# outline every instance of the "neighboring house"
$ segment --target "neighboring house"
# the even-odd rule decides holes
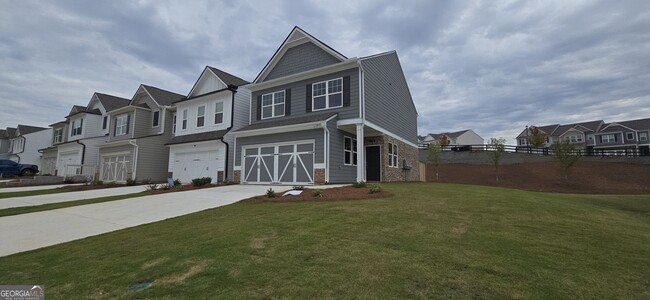
[[[41,170],[41,155],[38,150],[47,147],[50,143],[51,129],[47,128],[24,125],[18,125],[15,131],[14,137],[10,141],[9,158],[20,163],[37,165]]]
[[[238,128],[248,125],[248,119],[250,100],[250,91],[240,87],[249,83],[240,78],[207,65],[186,98],[174,102],[173,127],[174,137],[165,144],[169,147],[168,170],[171,178],[179,179],[184,183],[191,182],[193,178],[211,177],[214,182],[220,182],[227,178],[232,180],[232,167],[234,138],[232,134],[228,134],[229,130]]]
[[[10,159],[11,141],[15,135],[16,128],[6,127],[8,128],[0,130],[0,159]]]
[[[650,155],[650,118],[633,120],[605,124],[599,132],[595,134],[593,139],[588,146],[593,148],[595,154],[603,153],[610,154],[623,154],[629,152],[637,152],[641,155]]]
[[[172,137],[173,111],[172,103],[185,98],[186,96],[143,84],[137,90],[128,105],[108,111],[108,140],[103,144],[99,145],[99,179],[106,182],[124,182],[128,179],[143,181],[142,180],[164,181],[167,177],[169,150],[165,145]]]
[[[87,106],[73,106],[65,121],[58,122],[50,125],[53,134],[49,137],[52,146],[42,150],[43,156],[43,162],[47,170],[59,176],[67,177],[77,175],[97,176],[99,163],[99,146],[106,142],[110,126],[109,111],[128,105],[130,100],[114,96],[100,93],[94,93]],[[53,172],[51,167],[53,154],[56,153],[56,157]]]
[[[597,132],[604,126],[604,120],[598,120],[596,121],[592,121],[562,125],[558,124],[548,125],[536,127],[541,133],[547,137],[546,142],[542,147],[549,147],[553,144],[561,140],[570,142],[580,149],[586,149],[588,144],[593,141],[594,135]],[[532,131],[535,126],[529,126],[517,136],[517,146],[528,146],[528,136],[532,135]]]
[[[465,130],[453,132],[435,133],[431,133],[421,138],[420,144],[424,146],[434,142],[439,142],[443,139],[449,141],[449,146],[468,145],[484,145],[484,139],[480,136],[470,129]]]
[[[395,51],[359,58],[348,58],[296,26],[259,74],[252,84],[244,86],[252,91],[249,125],[234,132],[234,179],[243,183],[267,183],[304,185],[328,183],[346,183],[358,181],[389,181],[418,180],[417,123],[417,112],[397,55]]]

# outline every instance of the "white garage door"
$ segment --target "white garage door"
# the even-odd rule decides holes
[[[263,183],[267,184],[271,183],[288,184],[313,184],[314,156],[314,146],[313,142],[301,142],[297,143],[262,146],[248,146],[244,148],[243,167],[243,183]]]
[[[100,169],[101,175],[100,177],[102,181],[111,182],[122,182],[126,181],[129,177],[128,173],[130,172],[131,168],[131,154],[120,154],[118,155],[112,155],[102,156],[101,164]]]
[[[71,176],[79,174],[81,170],[78,165],[77,160],[79,153],[77,152],[69,152],[67,153],[62,153],[59,157],[59,162],[58,167],[59,165],[60,170],[58,170],[58,176]]]
[[[223,158],[220,159],[219,151],[211,151],[186,153],[175,153],[174,160],[173,175],[174,179],[180,179],[183,183],[191,182],[192,178],[211,177],[214,183],[217,181],[217,172],[223,170]]]

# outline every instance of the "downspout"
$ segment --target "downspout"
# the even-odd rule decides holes
[[[233,126],[234,122],[235,99],[235,95],[237,91],[237,87],[232,85],[228,87],[231,88],[231,112],[230,125],[231,126],[226,129],[226,133],[224,135],[229,133]],[[226,147],[224,166],[224,178],[222,179],[229,179],[228,172],[230,145],[225,141],[223,137],[222,136],[221,141]]]
[[[359,69],[359,78],[360,110],[362,130],[365,129],[365,71],[361,62],[361,60],[358,61]],[[367,181],[367,172],[365,146],[365,142],[364,140],[360,141],[357,139],[358,144],[362,145],[361,153],[360,154],[357,148],[357,156],[361,155],[358,160],[357,164],[363,164],[363,168],[362,171],[363,175],[362,177],[364,182]],[[380,181],[382,179],[380,174]],[[365,134],[363,138],[365,139]]]
[[[325,151],[324,156],[325,162],[325,184],[329,183],[329,139],[330,133],[328,127],[327,121],[325,121],[324,123],[323,121],[324,135],[324,145]]]
[[[137,145],[136,140],[129,140],[129,144],[135,147],[134,155],[133,164],[132,178],[131,179],[135,181],[136,180],[137,162],[139,146]]]
[[[24,136],[20,136],[20,137],[23,141],[22,149],[21,151],[16,153],[11,153],[14,155],[17,157],[18,157],[18,159],[17,163],[20,163],[21,159],[20,155],[17,155],[24,152],[26,147],[26,138]]]
[[[80,165],[81,163],[80,171],[82,175],[83,173],[83,166],[85,161],[85,157],[86,145],[80,142],[80,140],[76,140],[76,143],[80,144],[82,147],[81,160]],[[93,175],[94,177],[94,174]]]

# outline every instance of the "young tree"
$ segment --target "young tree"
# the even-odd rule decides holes
[[[441,153],[442,147],[440,143],[438,142],[433,142],[428,145],[428,163],[433,165],[435,169],[436,181],[440,180],[439,179],[439,166],[441,163]]]
[[[491,160],[495,167],[495,173],[496,181],[499,182],[499,168],[502,156],[505,151],[505,138],[491,138],[489,144],[491,149],[487,152]]]
[[[538,128],[534,126],[529,127],[529,132],[526,139],[527,139],[528,144],[536,148],[540,148],[544,145],[546,141],[547,135],[545,134]]]
[[[568,141],[560,141],[553,144],[551,148],[554,157],[560,164],[564,171],[565,180],[568,180],[568,170],[574,165],[578,162],[581,157],[579,153],[576,151],[575,146]]]

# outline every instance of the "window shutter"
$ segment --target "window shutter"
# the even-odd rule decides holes
[[[350,106],[351,105],[350,96],[350,76],[347,76],[343,77],[343,106],[346,107]]]
[[[291,111],[291,89],[286,89],[285,92],[285,116],[289,116]]]
[[[79,129],[77,134],[81,134],[82,133],[83,123],[83,119],[84,118],[80,119],[80,124]]]
[[[306,112],[311,112],[312,110],[312,86],[311,84],[307,84],[306,89]]]
[[[131,114],[127,115],[126,134],[130,133],[129,132],[130,122],[130,115]]]
[[[257,98],[257,113],[256,111],[257,116],[257,120],[260,120],[261,118],[261,105],[262,107],[261,95],[258,95]]]
[[[114,119],[114,123],[113,126],[114,124],[113,136],[116,136],[117,120],[117,118]]]

